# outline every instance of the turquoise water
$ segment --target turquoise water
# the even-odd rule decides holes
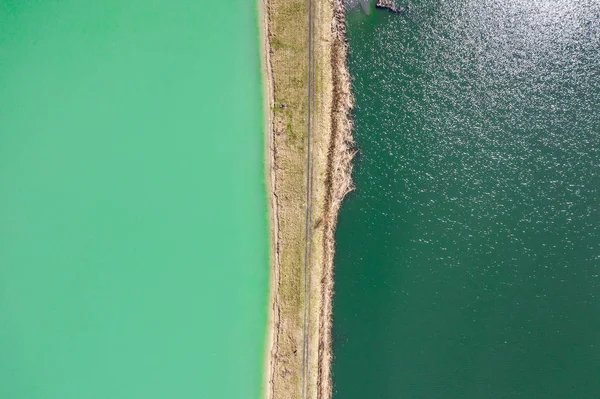
[[[257,9],[254,1],[231,0],[226,2],[137,0],[67,1],[1,1],[0,7],[0,326],[0,397],[10,399],[173,398],[259,398],[262,384],[268,293],[268,239],[263,160],[263,132]]]
[[[406,16],[375,10],[368,17],[352,11],[348,16],[351,72],[356,103],[354,115],[356,143],[360,151],[354,173],[356,189],[342,206],[336,238],[333,371],[335,399],[435,399],[600,398],[600,140],[600,3],[596,1],[550,0],[411,0]]]

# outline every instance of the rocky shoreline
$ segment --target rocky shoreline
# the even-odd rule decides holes
[[[393,13],[403,13],[405,10],[405,8],[397,6],[392,0],[379,0],[376,4],[376,8],[385,9],[386,9]]]

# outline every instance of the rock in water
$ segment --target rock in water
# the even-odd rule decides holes
[[[375,4],[377,8],[386,9],[394,13],[401,13],[405,11],[404,7],[399,7],[395,4],[393,0],[377,0],[379,1]]]

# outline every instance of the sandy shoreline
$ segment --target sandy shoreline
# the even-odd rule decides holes
[[[313,45],[313,51],[319,73],[315,80],[315,114],[311,119],[316,127],[313,134],[315,176],[312,180],[315,218],[310,242],[298,242],[296,232],[305,229],[295,209],[306,202],[306,197],[287,188],[301,180],[293,177],[299,173],[306,177],[306,167],[295,161],[307,157],[303,146],[290,144],[291,138],[286,138],[302,121],[302,102],[306,100],[305,87],[293,81],[286,87],[285,64],[288,57],[305,57],[309,47],[285,46],[287,35],[285,21],[280,22],[287,14],[278,12],[286,6],[281,0],[259,0],[259,7],[265,122],[265,140],[266,184],[268,192],[270,231],[270,292],[265,373],[265,397],[273,399],[299,397],[301,391],[306,391],[306,397],[326,399],[331,397],[331,337],[334,237],[337,215],[342,199],[352,189],[351,176],[353,145],[349,115],[352,105],[349,76],[346,64],[347,49],[345,31],[345,13],[343,0],[314,0],[313,7],[316,38]],[[300,294],[297,249],[305,244],[311,246],[309,281],[310,286],[307,299]],[[305,332],[300,326],[297,306],[305,301],[309,303],[309,331]],[[277,97],[286,99],[286,106],[296,106],[296,116],[278,112]],[[299,359],[300,345],[303,334],[308,337],[306,361]],[[288,52],[273,63],[271,55],[280,50]]]

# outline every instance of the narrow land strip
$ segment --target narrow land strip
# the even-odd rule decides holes
[[[312,240],[311,233],[312,217],[313,181],[312,177],[314,172],[312,160],[311,133],[312,112],[314,104],[314,32],[313,4],[315,0],[308,0],[308,22],[307,81],[307,127],[306,188],[305,231],[305,249],[303,277],[304,282],[303,297],[303,346],[302,381],[302,391],[301,398],[305,399],[308,391],[309,357],[309,336],[308,332],[309,324],[310,300],[309,289],[311,281],[309,272],[310,268]]]
[[[271,293],[266,396],[273,399],[306,398],[327,398],[331,397],[330,364],[331,297],[333,290],[333,238],[339,205],[345,194],[352,189],[350,178],[352,153],[351,127],[348,116],[352,104],[346,62],[344,9],[342,0],[261,0],[263,37],[267,132],[267,179],[269,192],[272,254]]]

